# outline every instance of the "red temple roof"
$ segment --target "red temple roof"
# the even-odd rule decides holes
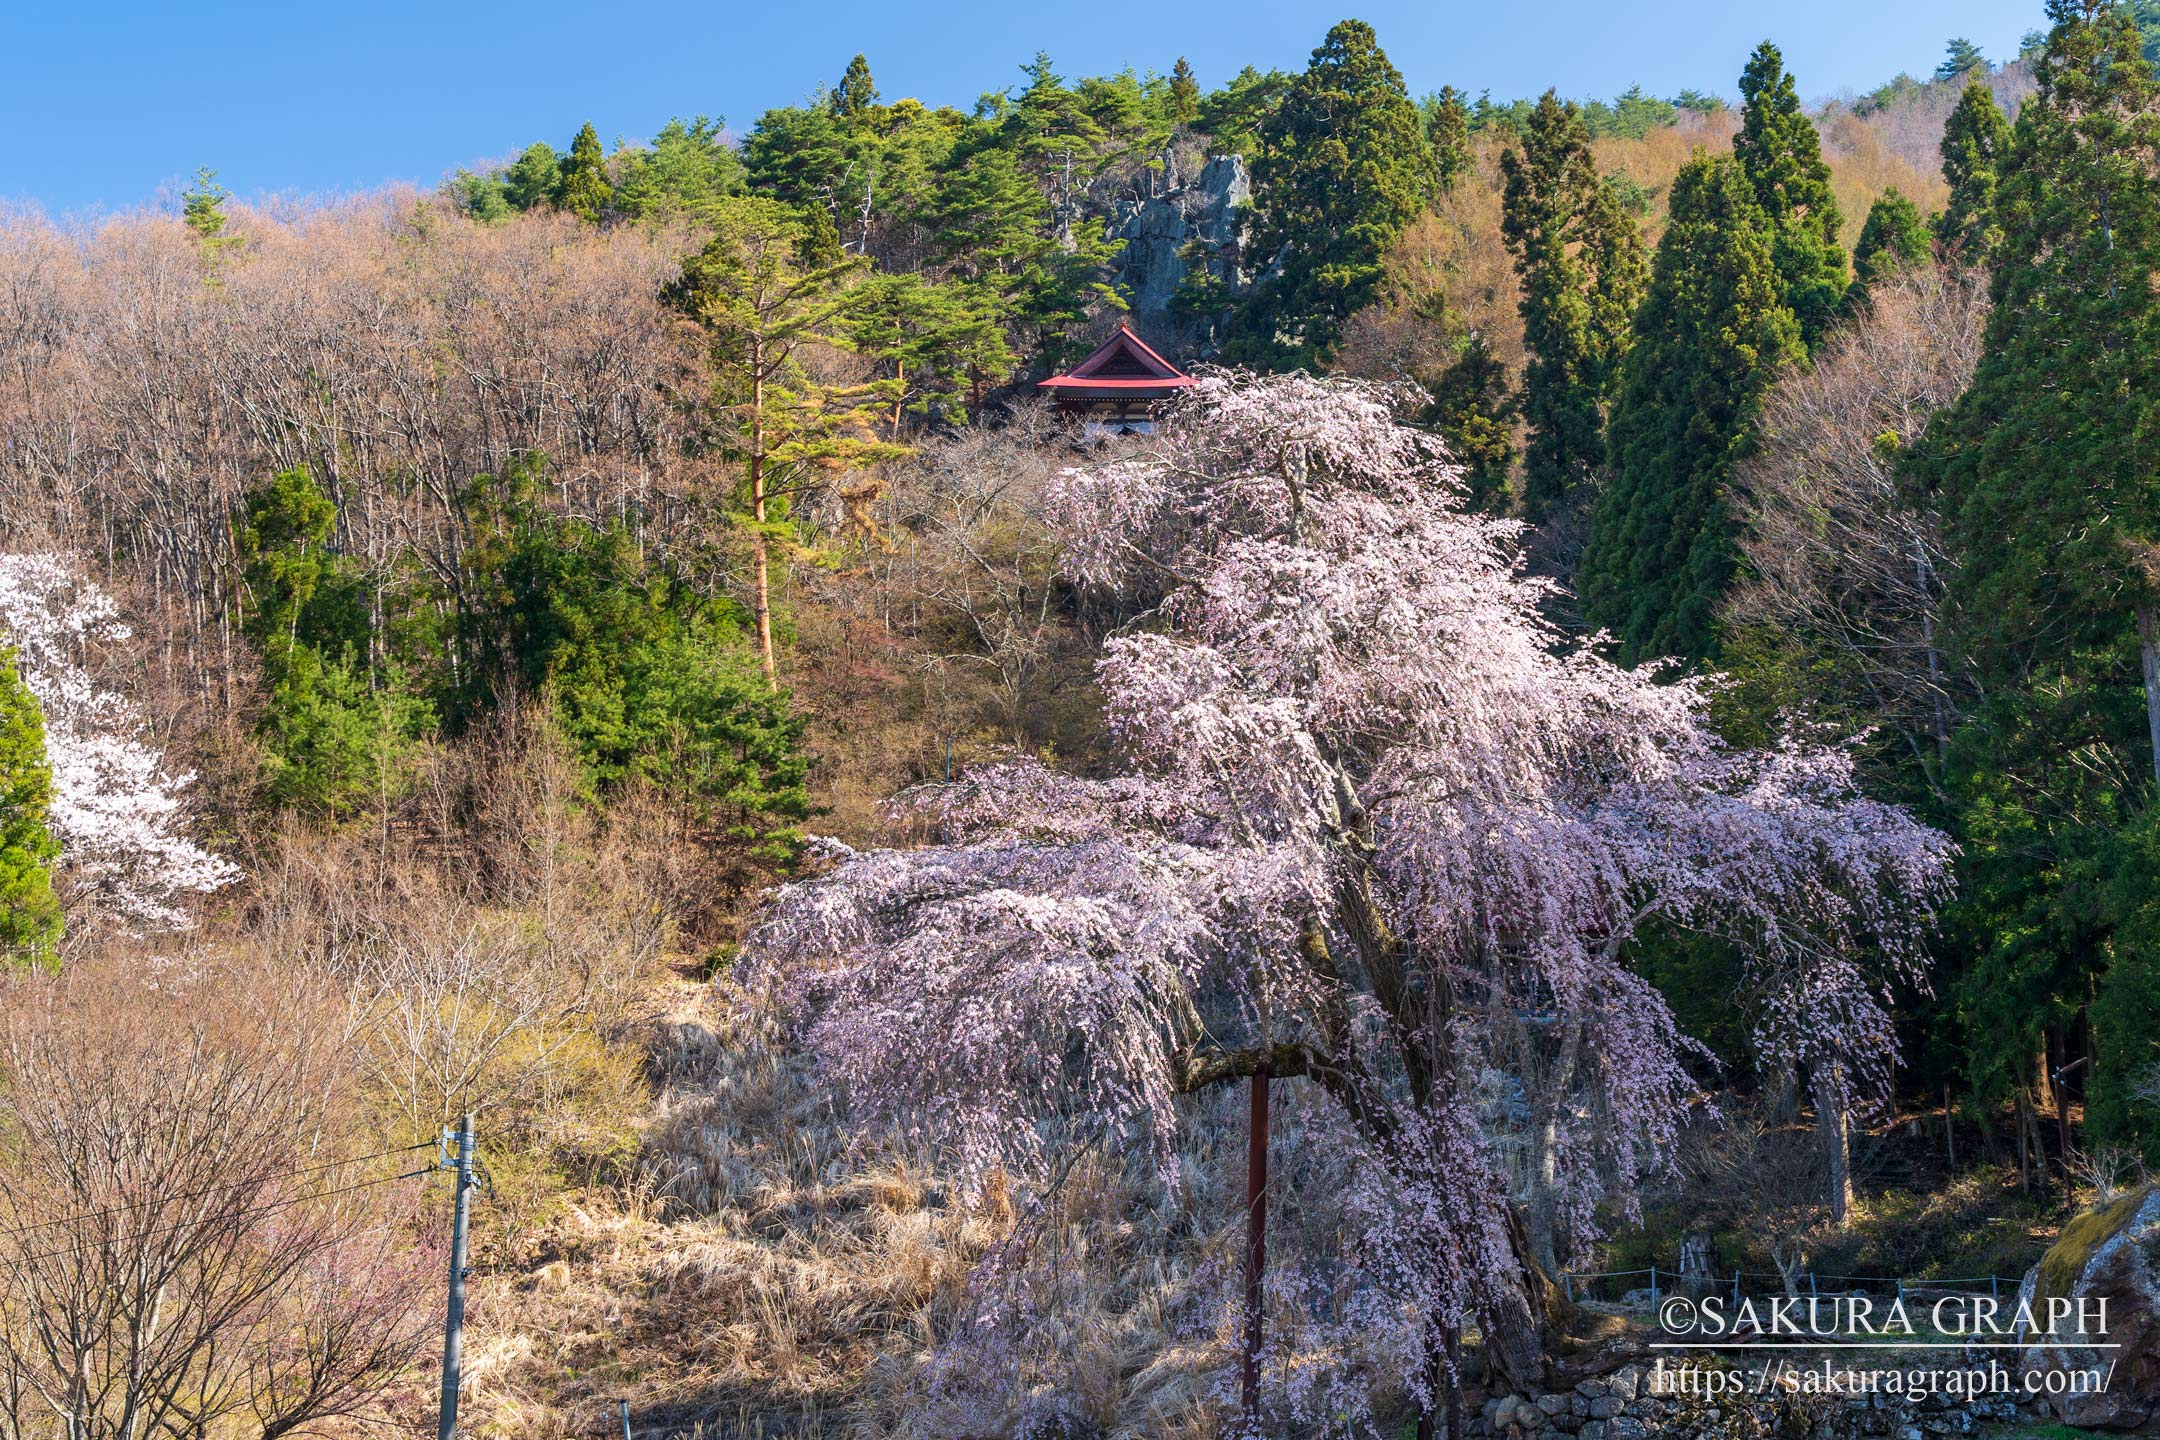
[[[1040,381],[1038,387],[1068,398],[1162,395],[1192,384],[1193,380],[1163,359],[1121,320],[1119,330],[1069,372]]]

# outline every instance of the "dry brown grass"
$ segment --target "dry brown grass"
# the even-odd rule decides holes
[[[1052,1394],[1103,1435],[1208,1440],[1227,1418],[1215,1391],[1235,1338],[1203,1302],[1236,1261],[1242,1154],[1234,1097],[1193,1117],[1180,1148],[1181,1190],[1174,1198],[1153,1182],[1151,1167],[1099,1148],[1083,1153],[1051,1196],[1025,1198],[998,1180],[967,1194],[924,1158],[867,1141],[798,1053],[728,991],[682,969],[656,988],[640,1031],[657,1100],[643,1119],[639,1179],[604,1190],[588,1188],[545,1224],[509,1238],[483,1231],[471,1318],[471,1414],[476,1436],[614,1436],[626,1398],[636,1436],[954,1437],[1014,1434],[1019,1398]],[[1012,1278],[1039,1311],[1010,1410],[989,1430],[964,1429],[929,1381],[932,1357],[974,1313],[969,1278],[979,1261],[1018,1232],[1025,1247]],[[1296,1243],[1295,1207],[1278,1219],[1284,1246]]]

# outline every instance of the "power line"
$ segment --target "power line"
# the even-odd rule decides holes
[[[227,1190],[242,1188],[265,1181],[313,1174],[344,1166],[416,1151],[438,1145],[440,1141],[430,1140],[406,1146],[284,1171],[255,1176],[246,1180],[233,1181],[195,1191],[95,1210],[0,1232],[0,1238],[11,1238],[105,1217],[208,1196]]]
[[[431,1166],[409,1172],[363,1181],[335,1189],[288,1197],[259,1206],[223,1213],[215,1218],[237,1220],[274,1212],[306,1201],[332,1198],[359,1190],[434,1173],[437,1167]],[[94,1247],[97,1242],[87,1241],[75,1245],[29,1255],[8,1257],[11,1264],[21,1265],[34,1261],[79,1253]],[[144,1231],[125,1239],[135,1243],[193,1228],[202,1221],[193,1221]]]

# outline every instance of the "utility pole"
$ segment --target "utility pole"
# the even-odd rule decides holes
[[[457,1136],[457,1149],[453,1233],[450,1262],[438,1440],[454,1440],[460,1387],[460,1362],[465,1293],[469,1200],[473,1179],[474,1132],[471,1112],[463,1114]]]

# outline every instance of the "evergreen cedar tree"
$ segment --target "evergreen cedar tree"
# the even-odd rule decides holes
[[[831,99],[832,112],[844,121],[851,121],[865,116],[879,104],[879,98],[866,57],[859,52],[853,57]]]
[[[1443,87],[1426,118],[1427,141],[1431,153],[1436,197],[1446,195],[1472,164],[1467,113],[1461,93],[1451,85]]]
[[[1368,24],[1348,19],[1334,26],[1262,124],[1254,167],[1253,255],[1280,258],[1248,302],[1226,353],[1239,362],[1277,370],[1324,365],[1349,317],[1372,299],[1383,276],[1386,251],[1422,209],[1430,192],[1430,166],[1421,118]]]
[[[1715,612],[1736,568],[1734,521],[1725,495],[1735,463],[1747,450],[1755,417],[1779,367],[1802,356],[1796,319],[1781,302],[1775,238],[1738,161],[1697,151],[1674,181],[1668,225],[1657,247],[1648,294],[1637,314],[1624,382],[1611,422],[1611,479],[1597,501],[1578,577],[1587,616],[1614,633],[1630,662],[1669,657],[1699,664],[1715,652]]]
[[[1567,643],[1542,616],[1552,588],[1518,568],[1519,525],[1465,512],[1459,474],[1428,435],[1391,419],[1400,395],[1294,373],[1203,376],[1167,418],[1161,445],[1064,474],[1045,499],[1070,582],[1160,594],[1162,625],[1110,639],[1097,674],[1124,769],[1089,780],[1016,759],[898,799],[928,844],[866,853],[828,844],[829,871],[783,889],[745,945],[744,981],[774,998],[857,1108],[942,1143],[978,1179],[1000,1166],[1041,1179],[1051,1116],[1074,1135],[1115,1135],[1152,1149],[1173,1184],[1178,1097],[1267,1068],[1297,1085],[1304,1141],[1339,1185],[1345,1228],[1339,1268],[1280,1279],[1270,1313],[1292,1317],[1262,1365],[1271,1387],[1301,1372],[1288,1358],[1353,1345],[1431,1414],[1443,1334],[1467,1320],[1481,1326],[1490,1372],[1517,1390],[1546,1381],[1546,1283],[1527,1256],[1550,1254],[1558,1229],[1583,1244],[1604,1201],[1629,1214],[1635,1183],[1661,1163],[1697,1089],[1667,1003],[1632,967],[1632,939],[1650,925],[1720,935],[1740,948],[1764,1043],[1806,1065],[1843,1064],[1879,1087],[1895,1043],[1879,987],[1912,969],[1947,871],[1943,837],[1855,791],[1849,753],[1793,739],[1761,754],[1727,747],[1707,722],[1705,690]],[[1705,238],[1738,228],[1753,289],[1770,291],[1767,242],[1731,161],[1697,162],[1681,219]],[[1477,1077],[1493,1071],[1533,1078],[1516,1141],[1554,1181],[1520,1214],[1477,1106]],[[1267,1396],[1279,1428],[1370,1419],[1350,1366]],[[1013,1324],[969,1328],[953,1383],[995,1390],[1037,1336],[1022,1305]]]
[[[1520,405],[1505,364],[1496,358],[1482,335],[1472,334],[1463,341],[1455,358],[1426,387],[1430,398],[1423,418],[1442,438],[1451,457],[1464,467],[1466,502],[1471,509],[1493,513],[1504,511],[1510,501],[1506,483],[1515,457],[1514,424]]]
[[[1589,149],[1589,133],[1578,107],[1548,90],[1526,119],[1519,146],[1504,153],[1503,232],[1522,284],[1521,306],[1527,351],[1521,412],[1530,432],[1524,463],[1525,510],[1533,522],[1545,521],[1586,494],[1603,467],[1606,452],[1605,405],[1616,389],[1629,340],[1630,319],[1642,296],[1646,268],[1639,229],[1614,189],[1601,179]]]
[[[2130,11],[2093,0],[2050,0],[2051,32],[1994,186],[1991,309],[1978,368],[1968,392],[1933,424],[1913,471],[1938,502],[1959,567],[1949,578],[1949,641],[1985,697],[1961,733],[1955,777],[1965,861],[1964,927],[1977,954],[1961,995],[1976,1081],[1988,1094],[2028,1085],[2042,1036],[2071,1026],[2086,995],[2097,1052],[2089,1097],[2095,1132],[2153,1145],[2160,1137],[2134,1117],[2128,1091],[2160,1056],[2160,912],[2149,891],[2160,835],[2150,779],[2160,774],[2160,507],[2152,454],[2160,423],[2160,298],[2151,282],[2160,265],[2160,94]]]
[[[49,964],[55,959],[62,930],[62,910],[53,888],[52,867],[61,850],[47,820],[54,793],[40,707],[19,674],[13,649],[0,644],[0,964]]]
[[[1868,289],[1903,268],[1929,262],[1934,254],[1930,227],[1918,207],[1894,186],[1888,188],[1872,203],[1853,251],[1854,278],[1847,297],[1848,306],[1863,299]]]
[[[1968,82],[1948,120],[1940,147],[1943,176],[1950,190],[1947,206],[1936,222],[1936,236],[1949,254],[1969,264],[1986,264],[2001,233],[1994,220],[1996,180],[2010,146],[2011,129],[1986,82],[1977,75]]]
[[[337,507],[304,466],[280,473],[246,498],[238,541],[243,583],[242,629],[261,655],[266,699],[257,729],[264,746],[263,782],[271,803],[334,819],[348,818],[380,803],[405,754],[434,724],[436,714],[428,702],[405,688],[403,675],[371,667],[379,595],[357,565],[331,548]]]
[[[600,142],[592,124],[588,122],[581,127],[561,168],[557,203],[559,208],[589,222],[597,222],[608,209],[612,191]]]
[[[1173,66],[1169,89],[1171,117],[1176,126],[1191,126],[1199,118],[1201,93],[1193,70],[1188,60],[1180,55]]]
[[[1771,227],[1775,265],[1783,289],[1783,302],[1798,320],[1803,341],[1812,349],[1838,314],[1849,282],[1846,257],[1839,240],[1843,220],[1831,190],[1828,165],[1821,159],[1818,133],[1800,105],[1793,77],[1783,69],[1781,53],[1767,40],[1755,50],[1739,82],[1744,105],[1742,123],[1733,150]]]

